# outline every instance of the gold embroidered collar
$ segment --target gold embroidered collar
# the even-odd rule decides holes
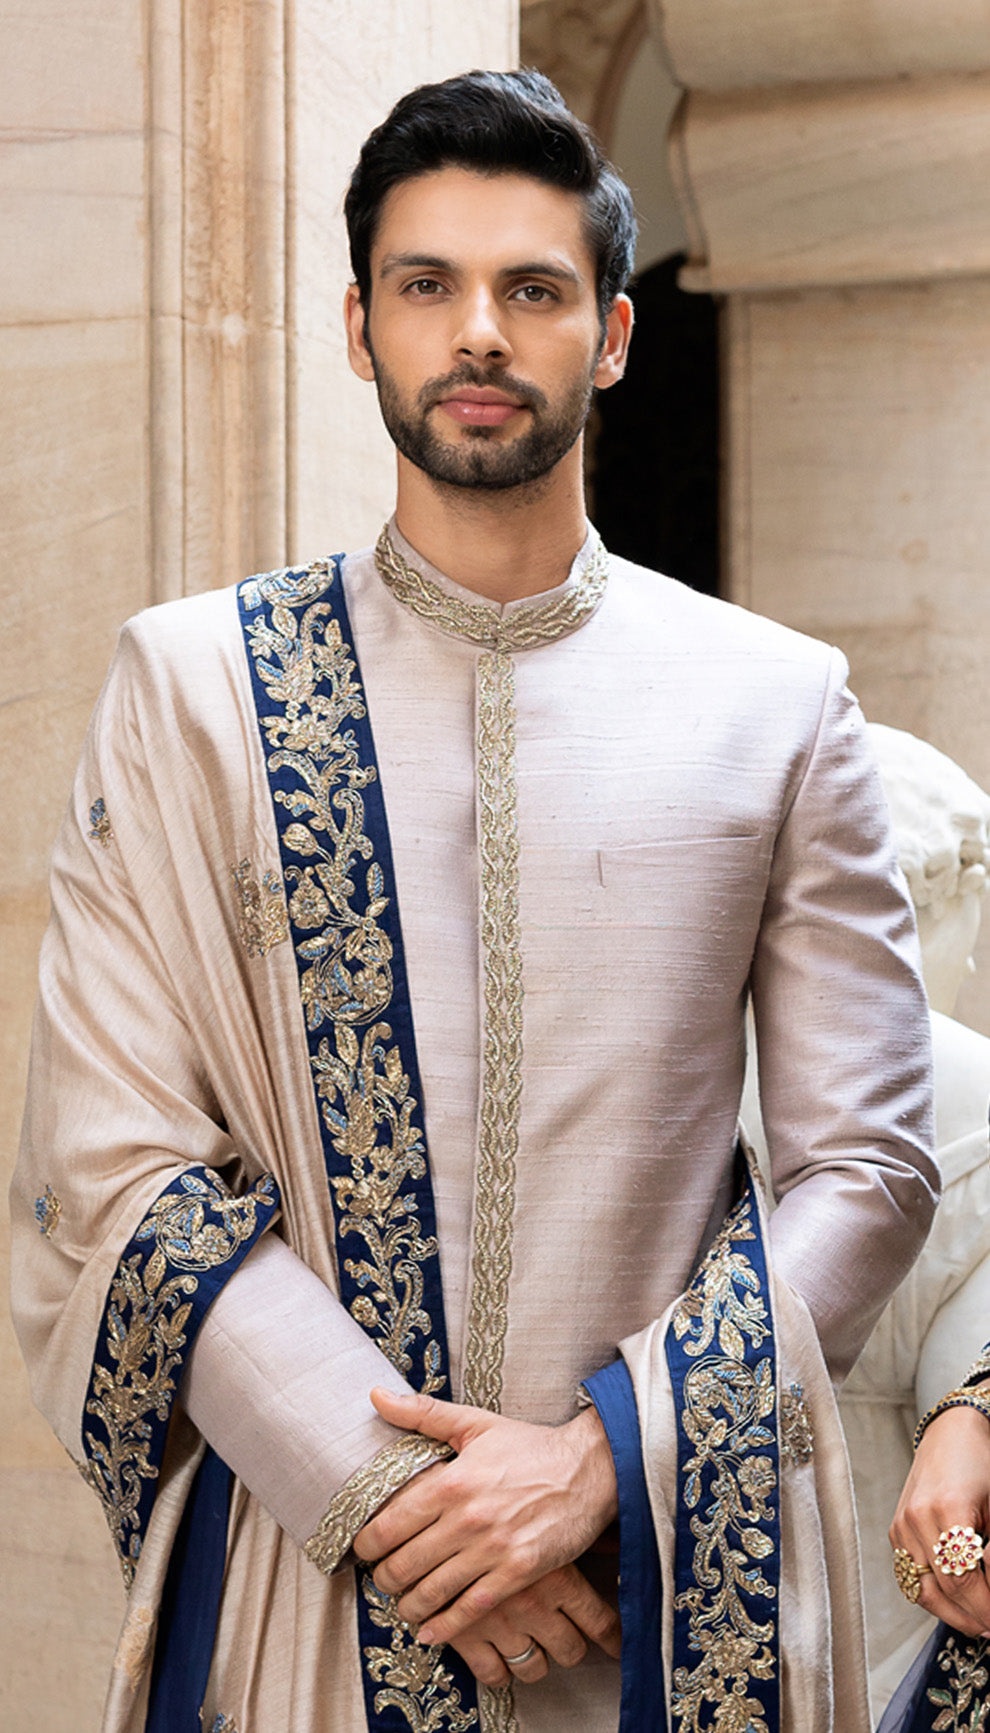
[[[395,547],[387,523],[375,548],[375,561],[379,574],[397,600],[440,630],[491,651],[513,652],[545,645],[577,630],[595,612],[604,595],[609,573],[608,554],[594,529],[586,553],[582,549],[583,566],[576,578],[552,593],[549,599],[519,602],[502,609],[494,603],[471,602],[449,593],[430,577],[416,569]]]

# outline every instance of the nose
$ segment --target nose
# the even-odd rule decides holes
[[[455,334],[453,347],[458,357],[508,362],[511,358],[511,348],[498,300],[487,287],[479,286],[465,294],[461,303],[461,317]]]

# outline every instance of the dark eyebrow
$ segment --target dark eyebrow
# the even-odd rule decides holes
[[[379,277],[384,278],[407,270],[442,271],[455,275],[458,268],[454,262],[439,256],[423,253],[394,253],[384,256],[379,271]],[[536,260],[515,264],[502,270],[499,275],[505,279],[540,276],[578,286],[580,280],[578,273],[572,269],[546,260]]]
[[[578,273],[571,268],[555,264],[545,260],[541,261],[537,260],[512,266],[501,273],[505,278],[541,276],[575,285],[579,284],[580,280]]]
[[[379,271],[381,278],[408,269],[454,271],[455,267],[452,262],[435,255],[415,253],[387,254],[382,261]]]

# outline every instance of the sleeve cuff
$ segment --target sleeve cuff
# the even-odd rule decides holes
[[[383,1448],[347,1480],[334,1497],[315,1531],[303,1548],[305,1556],[326,1576],[333,1574],[345,1559],[359,1530],[370,1520],[387,1500],[421,1470],[454,1455],[451,1445],[410,1432]]]

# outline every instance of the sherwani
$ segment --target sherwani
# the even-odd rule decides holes
[[[662,1314],[686,1284],[731,1202],[747,996],[753,997],[776,1207],[770,1231],[775,1270],[807,1303],[832,1372],[843,1375],[926,1235],[938,1183],[930,1152],[927,1023],[909,907],[888,836],[885,808],[838,652],[615,558],[605,575],[591,536],[559,592],[495,609],[433,570],[391,529],[399,560],[383,576],[371,549],[345,559],[342,576],[388,820],[422,1090],[453,1395],[554,1425],[574,1414],[577,1385]],[[124,1554],[130,1520],[85,1434],[108,1292],[163,1196],[185,1174],[220,1173],[235,1198],[186,1370],[167,1374],[171,1427],[143,1547],[124,1561],[134,1582],[104,1726],[142,1728],[158,1591],[202,1433],[237,1473],[204,1724],[250,1733],[349,1733],[365,1724],[348,1541],[380,1497],[421,1465],[368,1405],[370,1386],[405,1382],[367,1330],[368,1306],[341,1306],[335,1228],[289,913],[319,923],[317,880],[283,864],[235,591],[156,607],[127,625],[91,726],[70,810],[57,845],[23,1152],[14,1190],[16,1312],[38,1402],[99,1489]],[[482,1724],[536,1733],[615,1728],[619,1669],[594,1648],[579,1667],[482,1705]],[[332,1502],[338,1543],[324,1575],[299,1550]],[[314,652],[298,639],[293,679]]]

